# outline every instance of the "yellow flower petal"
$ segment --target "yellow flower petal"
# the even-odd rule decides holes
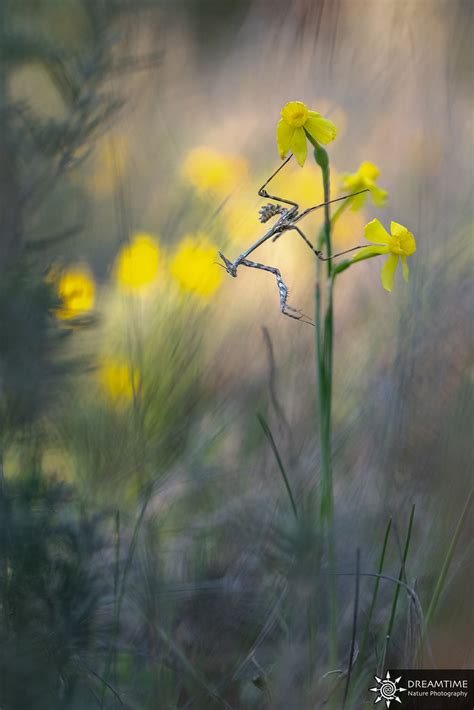
[[[290,149],[293,136],[295,128],[291,126],[281,117],[277,125],[277,145],[279,153],[281,158],[284,159]]]
[[[409,275],[409,268],[406,260],[406,256],[402,256],[401,259],[402,263],[402,267],[403,277],[406,283],[407,281],[408,283]]]
[[[364,235],[367,240],[373,243],[385,244],[389,244],[390,236],[381,223],[378,219],[374,219],[366,225],[364,231]]]
[[[207,237],[198,234],[185,237],[181,242],[170,265],[170,271],[182,291],[193,293],[203,298],[209,298],[219,286],[223,277],[223,271],[214,263],[217,250],[215,246],[208,241]]]
[[[374,203],[377,207],[381,207],[386,203],[388,196],[388,192],[374,184],[369,186],[369,189],[373,199]]]
[[[337,129],[333,122],[323,117],[318,113],[314,111],[309,111],[308,118],[304,125],[304,127],[308,134],[317,142],[323,144],[327,144],[334,140],[337,134]]]
[[[388,195],[386,191],[378,187],[375,182],[379,174],[379,170],[376,165],[368,161],[361,163],[356,173],[343,175],[343,188],[351,192],[354,192],[366,189],[370,191],[371,196],[376,206],[382,206],[386,202]],[[351,206],[353,210],[357,211],[364,203],[368,194],[366,193],[351,200]]]
[[[357,172],[364,178],[369,179],[367,180],[375,181],[380,174],[380,171],[377,166],[369,161],[365,161],[360,164]]]
[[[304,164],[307,156],[307,150],[306,135],[303,128],[295,128],[291,144],[291,149],[297,161],[302,168]]]
[[[116,276],[120,287],[125,290],[132,291],[137,291],[149,285],[155,281],[157,274],[160,255],[158,247],[156,243],[151,236],[145,233],[135,233],[131,243],[122,248],[118,256],[116,264]]]
[[[406,256],[409,256],[416,252],[416,242],[412,233],[404,226],[396,222],[392,221],[391,224],[391,234],[398,242],[400,253]]]
[[[62,302],[61,307],[55,311],[55,316],[61,320],[65,320],[80,316],[89,311],[93,308],[95,299],[95,286],[94,281],[90,273],[86,268],[76,267],[62,272],[57,283],[57,293]]]
[[[400,237],[404,236],[407,232],[408,231],[406,227],[394,221],[391,221],[390,228],[392,236],[400,238]]]
[[[381,282],[383,287],[386,291],[391,292],[393,288],[394,280],[395,273],[399,258],[399,256],[391,253],[381,270]]]
[[[367,195],[367,193],[361,193],[349,199],[350,204],[350,208],[351,210],[356,212],[360,210],[363,206],[365,203]]]
[[[306,122],[308,118],[308,108],[303,102],[297,101],[288,102],[281,111],[281,117],[288,125],[294,128],[302,127]]]
[[[112,402],[117,403],[120,401],[123,403],[131,402],[139,387],[139,376],[137,371],[133,369],[129,362],[117,359],[107,359],[102,364],[98,372],[98,379],[102,389],[107,396]]]
[[[405,256],[410,256],[416,252],[416,240],[411,232],[407,231],[406,235],[400,239],[401,246],[403,250]]]
[[[342,185],[344,189],[352,191],[354,188],[359,186],[360,182],[356,174],[344,174],[342,178]]]

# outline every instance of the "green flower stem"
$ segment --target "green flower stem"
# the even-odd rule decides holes
[[[322,532],[327,541],[329,563],[332,573],[335,569],[336,562],[334,532],[333,487],[331,443],[332,377],[333,347],[333,268],[331,260],[327,261],[327,292],[323,330],[322,325],[321,289],[320,285],[321,267],[318,259],[317,270],[316,303],[316,332],[317,366],[319,389],[318,397],[319,403],[321,464],[321,483],[320,516]],[[329,595],[330,613],[329,648],[329,662],[332,667],[336,667],[337,659],[337,592],[335,575],[331,573]],[[328,155],[322,147],[312,141],[314,148],[314,157],[322,172],[324,199],[326,203],[330,201],[330,172]],[[330,206],[326,204],[324,210],[324,225],[321,233],[327,254],[331,254],[331,225]]]
[[[344,271],[348,268],[354,263],[358,263],[364,260],[369,259],[380,256],[380,254],[366,254],[368,255],[358,257],[356,262],[351,259],[345,260],[339,263],[334,267],[333,272],[333,278]]]
[[[321,518],[326,533],[330,532],[332,527],[333,507],[331,447],[331,410],[333,341],[333,290],[332,267],[331,261],[327,261],[327,294],[323,333],[321,336],[321,317],[317,318],[318,373],[320,378],[319,404],[320,408],[320,434],[322,469]],[[324,197],[326,203],[330,198],[329,175],[329,161],[326,151],[319,146],[315,145],[315,160],[321,168],[323,181]],[[324,241],[327,253],[331,254],[331,226],[330,207],[326,204],[324,211]],[[320,288],[318,284],[317,293],[317,304],[319,308],[318,316],[321,316],[321,299]]]

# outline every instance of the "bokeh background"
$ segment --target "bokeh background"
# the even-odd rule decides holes
[[[397,578],[411,506],[417,506],[405,577],[426,612],[472,485],[472,3],[455,0],[271,0],[151,2],[21,0],[0,7],[0,274],[1,558],[0,705],[4,708],[189,708],[319,708],[337,698],[349,654],[357,549],[364,573],[375,573],[387,521],[393,519],[385,573]],[[340,275],[336,291],[333,426],[339,625],[339,668],[329,667],[324,587],[334,570],[313,566],[314,519],[295,524],[274,453],[257,419],[258,412],[269,424],[300,510],[319,492],[320,478],[314,328],[281,316],[272,275],[248,269],[232,280],[217,263],[219,250],[233,259],[260,236],[258,188],[279,164],[274,132],[281,108],[289,100],[301,100],[336,123],[339,137],[329,147],[332,197],[344,194],[342,178],[368,159],[380,168],[379,185],[389,192],[386,206],[345,211],[332,236],[337,251],[363,242],[363,226],[373,218],[404,223],[418,240],[408,285],[398,278],[392,295],[381,289],[378,258],[362,262]],[[422,619],[402,589],[389,659],[394,667],[472,667],[472,516],[465,515],[421,655]],[[290,288],[290,304],[314,314],[315,263],[303,241],[290,234],[260,248],[258,260],[279,268]],[[382,581],[365,657],[357,668],[349,702],[356,709],[372,702],[366,691],[379,664],[394,587]],[[291,162],[272,184],[274,193],[308,206],[323,200],[320,173],[310,156],[303,169]],[[366,618],[374,581],[360,577],[360,629]],[[304,224],[314,240],[323,222],[317,211]],[[306,610],[312,603],[318,624],[308,637]]]

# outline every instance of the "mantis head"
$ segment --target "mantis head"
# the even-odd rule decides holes
[[[224,267],[227,272],[228,273],[233,277],[237,277],[236,267],[235,267],[233,262],[229,261],[220,251],[219,254],[220,257],[224,263]]]

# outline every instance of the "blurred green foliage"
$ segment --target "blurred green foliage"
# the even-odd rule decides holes
[[[27,707],[32,709],[85,708],[90,702],[90,688],[97,684],[88,668],[89,659],[98,649],[100,623],[97,612],[104,594],[104,579],[94,571],[94,560],[102,545],[99,519],[80,512],[71,495],[72,491],[62,484],[45,481],[37,474],[28,474],[15,481],[4,481],[0,490],[0,700],[3,708]]]

